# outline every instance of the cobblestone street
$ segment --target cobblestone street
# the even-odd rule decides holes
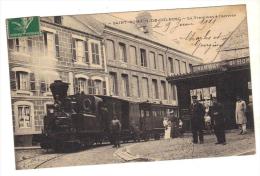
[[[136,143],[131,143],[123,144],[121,148],[117,149],[114,148],[110,145],[96,147],[73,153],[57,153],[47,152],[41,149],[27,150],[17,150],[16,155],[16,159],[17,169],[33,169],[38,168],[61,167],[68,166],[89,165],[100,164],[121,163],[133,161],[150,161],[184,159],[213,157],[242,155],[247,154],[255,154],[255,140],[253,132],[249,132],[245,135],[238,135],[238,130],[234,130],[226,134],[227,141],[227,145],[215,145],[216,140],[214,135],[205,135],[204,144],[193,144],[191,141],[191,134],[185,134],[185,137],[164,140],[164,139],[152,141]]]
[[[245,135],[238,135],[238,130],[234,130],[226,134],[227,144],[225,145],[215,145],[216,139],[214,134],[210,135],[205,135],[204,144],[192,144],[191,134],[186,135],[182,138],[177,138],[168,140],[152,141],[137,144],[127,147],[128,152],[135,156],[139,156],[143,158],[147,158],[147,160],[165,160],[182,159],[199,158],[214,157],[227,156],[231,156],[247,154],[255,154],[255,140],[253,132],[249,132]]]

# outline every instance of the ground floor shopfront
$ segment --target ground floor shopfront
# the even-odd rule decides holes
[[[236,128],[235,119],[235,114],[236,96],[240,96],[247,104],[252,100],[251,79],[250,70],[249,57],[245,58],[241,58],[230,60],[214,63],[199,65],[193,67],[193,72],[184,75],[174,76],[168,77],[168,82],[176,84],[178,92],[178,103],[180,110],[180,117],[183,119],[185,127],[188,131],[190,128],[190,114],[189,109],[191,102],[191,95],[197,95],[200,102],[205,105],[211,105],[212,97],[217,97],[218,101],[223,104],[224,108],[224,113],[226,117],[226,129]],[[248,120],[252,123],[251,119]]]

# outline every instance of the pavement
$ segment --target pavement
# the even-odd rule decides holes
[[[238,130],[233,130],[226,133],[227,145],[215,145],[216,139],[215,134],[204,135],[204,144],[193,144],[191,134],[186,134],[180,138],[168,139],[164,139],[153,141],[144,142],[138,143],[121,148],[116,151],[115,155],[128,162],[135,161],[150,161],[171,160],[184,159],[213,157],[232,156],[250,155],[255,154],[255,136],[253,131],[249,131],[246,135],[238,135]]]

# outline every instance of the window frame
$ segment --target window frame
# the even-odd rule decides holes
[[[146,49],[140,48],[140,54],[141,58],[140,56],[141,62],[141,66],[144,67],[148,67],[147,60]]]
[[[13,103],[14,108],[15,124],[15,129],[14,127],[15,134],[35,134],[39,133],[40,135],[41,131],[36,132],[35,129],[35,121],[34,116],[35,118],[34,109],[34,104],[32,102],[28,101],[17,101]],[[30,119],[31,127],[25,128],[20,128],[19,125],[19,119],[18,114],[19,116],[18,107],[20,106],[29,106],[30,108]]]

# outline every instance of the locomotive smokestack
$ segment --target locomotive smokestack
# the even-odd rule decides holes
[[[59,100],[63,100],[66,96],[67,98],[68,85],[70,84],[60,81],[62,80],[55,80],[54,83],[50,84],[50,88],[54,99],[55,101],[58,97]]]

